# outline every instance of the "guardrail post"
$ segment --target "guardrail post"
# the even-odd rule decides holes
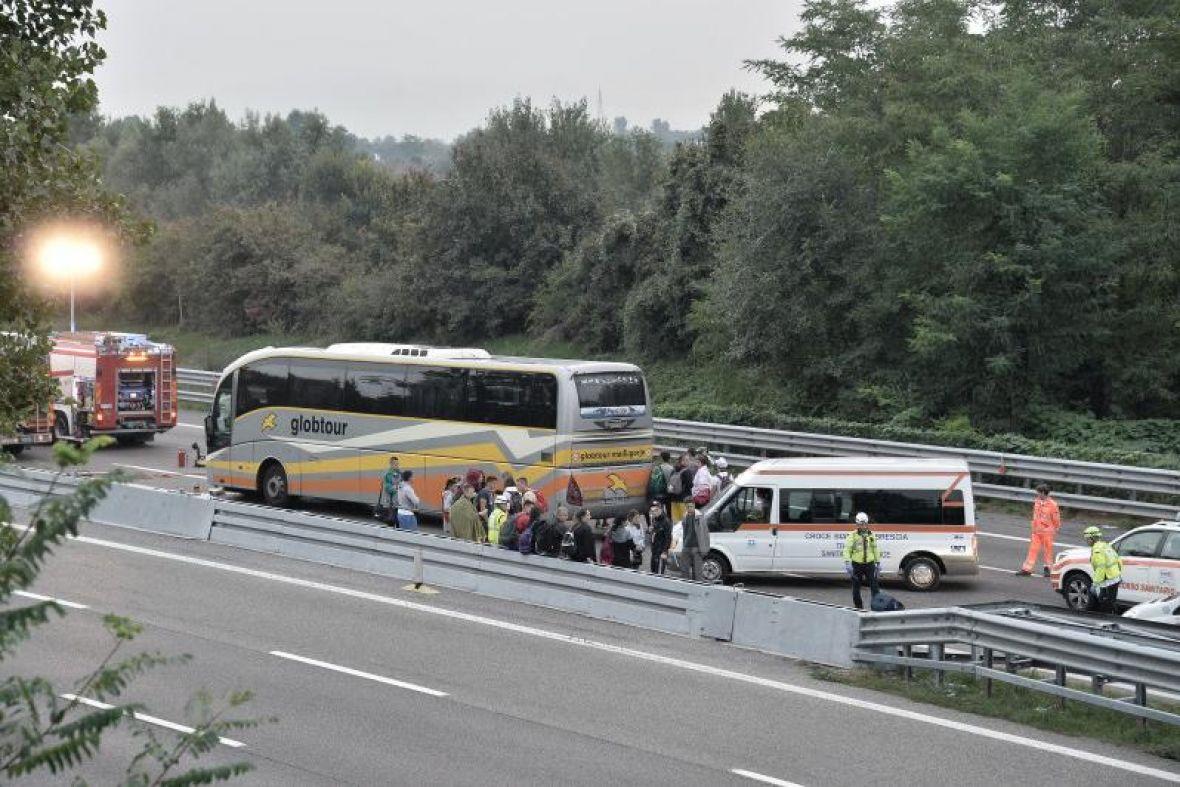
[[[939,663],[943,661],[944,655],[944,646],[940,643],[936,643],[929,646],[929,657],[931,660]],[[937,666],[934,669],[934,680],[935,686],[940,687],[944,686],[944,680],[945,676],[943,670]]]
[[[1057,665],[1055,668],[1055,681],[1058,686],[1065,687],[1067,683],[1067,675],[1066,668],[1062,665]],[[1066,706],[1066,699],[1062,696],[1058,696],[1058,707],[1060,710],[1064,710]]]
[[[1147,706],[1147,688],[1145,684],[1141,683],[1136,683],[1135,690],[1134,701],[1136,705],[1143,706]],[[1148,718],[1140,716],[1139,721],[1141,729],[1146,729]]]
[[[413,586],[415,590],[419,590],[422,586],[423,582],[423,558],[421,549],[414,550],[413,575]]]
[[[983,663],[985,668],[992,669],[994,662],[994,652],[992,648],[983,648]],[[985,679],[985,694],[988,698],[992,697],[993,691],[993,680],[990,676]]]
[[[907,682],[912,681],[914,673],[913,667],[908,664],[903,668],[904,678]],[[907,644],[903,646],[903,656],[907,658],[912,658],[913,654],[913,649],[912,645]]]

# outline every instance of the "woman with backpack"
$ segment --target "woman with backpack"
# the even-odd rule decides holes
[[[563,537],[563,544],[562,548],[563,556],[574,562],[595,562],[595,539],[589,509],[582,508],[578,511],[572,528],[569,532],[570,538]]]
[[[618,567],[633,568],[633,554],[634,542],[628,524],[628,520],[620,517],[615,519],[607,535],[611,549],[611,565]]]

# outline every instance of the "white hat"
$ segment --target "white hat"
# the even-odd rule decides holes
[[[865,525],[869,524],[869,519],[868,515],[864,512],[858,512],[855,518],[856,525]]]
[[[725,470],[728,466],[727,460],[723,457],[718,457],[715,462],[715,466],[719,469]]]
[[[535,504],[538,502],[536,494],[531,490],[526,492],[525,492],[522,498],[522,502],[531,502]]]
[[[504,489],[504,496],[512,494],[518,494],[518,489],[514,486],[509,486]]]
[[[508,499],[507,495],[503,494],[498,494],[494,499],[494,504],[508,504]]]

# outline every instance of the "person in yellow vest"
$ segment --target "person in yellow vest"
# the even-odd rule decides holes
[[[845,565],[845,571],[852,582],[852,595],[855,609],[864,609],[861,593],[862,582],[868,583],[871,594],[870,599],[879,592],[878,578],[879,574],[880,553],[876,538],[869,526],[869,516],[862,511],[855,516],[857,529],[846,538],[842,554]]]
[[[1112,546],[1103,539],[1100,529],[1095,526],[1089,526],[1082,533],[1091,548],[1091,559],[1092,577],[1091,592],[1094,597],[1094,611],[1114,613],[1119,587],[1122,577],[1122,563],[1121,558]]]
[[[487,536],[489,544],[496,545],[500,544],[500,534],[501,528],[507,518],[507,507],[508,499],[506,495],[502,494],[498,494],[494,499],[494,505],[493,509],[488,516],[487,525]]]

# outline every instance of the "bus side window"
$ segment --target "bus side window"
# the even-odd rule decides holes
[[[288,363],[284,361],[265,361],[244,367],[239,371],[237,416],[241,416],[258,409],[268,407],[282,407],[288,405]]]

